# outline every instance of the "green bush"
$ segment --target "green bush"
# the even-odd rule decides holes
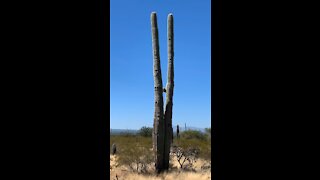
[[[138,135],[145,137],[152,137],[153,128],[144,126],[139,130]]]
[[[193,130],[189,130],[185,131],[182,131],[184,132],[180,133],[181,138],[186,139],[192,139],[205,140],[207,139],[207,135],[199,131]]]

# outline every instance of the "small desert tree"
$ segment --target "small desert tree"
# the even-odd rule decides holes
[[[139,130],[138,135],[146,137],[152,137],[153,128],[144,126]]]

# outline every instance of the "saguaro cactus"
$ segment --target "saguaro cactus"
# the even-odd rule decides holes
[[[165,156],[164,159],[164,163],[165,169],[168,169],[169,163],[169,158],[170,148],[172,141],[173,132],[172,125],[172,116],[173,98],[174,78],[174,68],[173,64],[174,54],[174,41],[173,36],[174,38],[173,29],[173,15],[170,13],[167,18],[167,33],[168,53],[168,66],[167,75],[166,94],[165,117],[165,147],[164,151]]]
[[[114,142],[112,145],[112,155],[115,155],[117,150],[116,145]]]
[[[153,147],[155,159],[155,166],[158,173],[169,168],[169,158],[170,148],[172,141],[173,134],[172,121],[173,92],[174,84],[174,74],[173,59],[174,55],[173,46],[173,15],[170,13],[168,16],[168,32],[167,36],[168,40],[168,75],[166,88],[163,88],[162,84],[161,69],[160,65],[159,42],[158,38],[157,17],[155,11],[151,15],[152,36],[153,56],[153,68],[155,95],[155,109],[154,118]],[[167,93],[166,98],[165,112],[164,113],[163,100],[163,92]]]
[[[179,138],[179,125],[177,125],[177,131],[176,129],[177,133],[177,138]]]
[[[155,107],[154,116],[153,147],[155,162],[155,166],[157,173],[161,172],[164,168],[163,164],[164,162],[164,139],[165,131],[163,104],[163,91],[161,71],[160,60],[159,47],[158,32],[157,21],[157,17],[155,12],[154,11],[151,15],[152,38],[153,54],[153,65],[154,87]]]

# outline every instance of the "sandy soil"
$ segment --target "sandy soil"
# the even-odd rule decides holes
[[[176,159],[173,159],[173,165],[171,169],[170,169],[168,173],[164,173],[160,175],[156,176],[153,172],[154,168],[151,164],[148,168],[148,172],[149,170],[150,174],[139,174],[135,172],[132,172],[128,167],[122,166],[117,166],[116,160],[117,158],[116,156],[110,155],[110,179],[112,180],[116,180],[118,176],[118,180],[187,180],[185,179],[192,180],[206,180],[211,179],[211,168],[205,170],[200,167],[209,163],[205,161],[200,159],[199,159],[195,162],[193,167],[195,171],[188,171],[180,169],[180,166]]]

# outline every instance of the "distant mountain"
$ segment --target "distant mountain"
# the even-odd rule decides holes
[[[138,133],[139,130],[127,129],[110,129],[110,134],[116,134],[127,133],[134,134]],[[186,129],[189,130],[194,130],[199,131],[204,133],[205,132],[205,128],[192,127],[188,127],[188,125]],[[181,126],[179,127],[180,131],[181,132],[185,131],[185,128],[186,127],[181,127]],[[174,125],[173,128],[173,132],[176,133],[176,127],[178,126]]]
[[[138,130],[126,129],[110,129],[110,134],[117,134],[126,133],[135,134],[139,131]]]

